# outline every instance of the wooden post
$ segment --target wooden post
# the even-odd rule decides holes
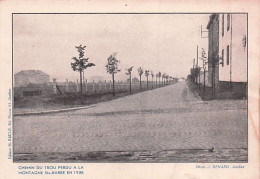
[[[115,83],[114,85],[115,82],[114,77],[114,73],[112,73],[112,77],[113,85],[113,96],[115,96]]]
[[[102,91],[102,83],[99,79],[99,91]]]
[[[93,79],[93,93],[95,90],[95,81]]]
[[[53,93],[56,94],[57,94],[56,81],[55,77],[54,79],[53,77]]]
[[[106,85],[106,80],[104,81],[105,85],[104,83],[105,87],[105,91],[106,91],[106,87],[107,83]]]
[[[69,92],[69,86],[68,79],[66,79],[66,92]]]
[[[87,80],[85,80],[85,90],[87,93]]]
[[[77,78],[76,85],[76,89],[78,93],[79,91],[79,87],[78,80]]]

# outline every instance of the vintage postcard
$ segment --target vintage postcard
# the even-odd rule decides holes
[[[255,1],[249,4],[230,2],[211,4],[222,8],[208,9],[209,4],[182,4],[178,2],[166,3],[152,1],[146,4],[139,2],[124,2],[112,4],[101,3],[114,8],[111,10],[99,7],[98,3],[78,1],[79,9],[71,7],[72,2],[26,3],[22,4],[1,2],[1,53],[2,60],[1,75],[4,79],[1,88],[1,143],[1,171],[0,178],[65,178],[215,178],[259,178],[259,117],[258,113],[259,77],[258,73],[259,43],[259,16],[256,12],[255,6],[260,4]],[[94,8],[81,9],[86,4]],[[183,9],[195,5],[195,9]],[[142,6],[134,9],[135,4]]]

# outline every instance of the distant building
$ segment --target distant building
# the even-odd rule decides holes
[[[139,83],[139,79],[135,77],[136,78],[132,78],[132,83]],[[129,77],[126,81],[126,83],[129,83],[130,81]]]
[[[48,84],[49,82],[49,75],[39,70],[23,70],[15,74],[14,75],[14,83],[15,87],[23,87],[28,85],[29,84]]]
[[[241,90],[246,90],[247,80],[247,14],[220,14],[220,19],[219,48],[220,62],[219,71],[219,82],[220,87],[228,89],[233,90],[232,88],[238,88]]]
[[[181,77],[179,78],[178,79],[179,82],[185,81],[185,78]]]
[[[106,81],[105,80],[103,76],[90,76],[89,78],[88,76],[88,81],[91,82],[93,82],[93,80],[96,82],[102,81]]]
[[[132,79],[132,83],[139,83],[139,79],[135,77]]]

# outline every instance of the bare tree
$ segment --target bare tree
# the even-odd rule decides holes
[[[79,53],[79,58],[75,57],[71,58],[75,61],[72,63],[71,62],[71,66],[74,71],[78,71],[80,74],[80,89],[82,95],[82,74],[86,68],[91,67],[96,65],[93,63],[88,63],[89,58],[84,58],[84,53],[85,53],[84,51],[86,47],[87,46],[83,46],[81,45],[79,46],[75,46],[75,47]]]
[[[148,88],[148,82],[149,70],[145,70],[145,75],[147,79],[147,90]]]
[[[129,75],[130,83],[130,94],[131,92],[131,74],[133,67],[133,66],[128,69],[126,69],[127,73],[126,71],[126,75]]]
[[[116,54],[118,53],[114,53],[114,54],[109,56],[107,60],[108,60],[107,65],[105,66],[107,70],[107,74],[108,73],[112,75],[113,87],[113,96],[115,96],[115,90],[114,83],[115,79],[114,81],[114,76],[116,73],[122,71],[118,68],[118,64],[120,61],[116,58]]]
[[[140,66],[140,68],[138,68],[138,72],[140,79],[140,91],[142,87],[141,86],[141,77],[143,73],[143,70]]]

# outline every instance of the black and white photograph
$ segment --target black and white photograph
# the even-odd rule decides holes
[[[13,91],[13,163],[19,163],[248,163],[248,13],[213,13],[13,13],[12,17]]]

